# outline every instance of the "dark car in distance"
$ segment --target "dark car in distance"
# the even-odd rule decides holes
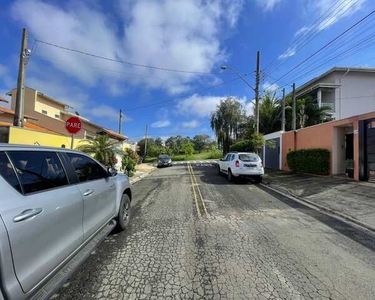
[[[172,166],[172,161],[170,156],[165,154],[161,154],[163,155],[159,155],[158,158],[157,163],[157,167],[170,166]]]

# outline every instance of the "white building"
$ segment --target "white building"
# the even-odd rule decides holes
[[[375,68],[362,68],[340,67],[335,67],[301,86],[296,89],[296,98],[302,98],[305,96],[310,96],[317,100],[320,107],[327,106],[331,108],[330,112],[335,120],[338,120],[370,112],[375,111]]]

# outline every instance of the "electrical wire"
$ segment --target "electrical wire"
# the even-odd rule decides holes
[[[291,69],[280,77],[274,82],[273,81],[272,85],[276,83],[289,74],[311,59],[319,53],[328,47],[343,36],[344,35],[363,22],[375,13],[375,9],[368,14],[364,17],[348,28],[340,34],[330,41],[313,53],[306,58]]]
[[[135,63],[125,61],[106,57],[90,53],[80,50],[70,48],[62,46],[48,42],[39,40],[35,40],[39,43],[40,43],[60,49],[68,51],[73,52],[92,57],[100,59],[124,64],[139,67],[147,68],[157,70],[172,72],[181,73],[196,74],[207,75],[211,75],[226,74],[224,73],[214,73],[195,71],[182,70],[153,66]]]

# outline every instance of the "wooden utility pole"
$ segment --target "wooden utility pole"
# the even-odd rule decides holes
[[[122,134],[122,122],[123,114],[122,109],[120,109],[119,116],[119,134]]]
[[[13,123],[13,125],[19,127],[23,127],[24,117],[24,93],[25,89],[24,85],[25,77],[25,67],[27,62],[26,58],[29,55],[27,47],[27,42],[28,34],[27,29],[23,28],[21,47],[20,54],[19,66],[17,84],[17,90],[15,108],[15,113]]]
[[[285,95],[285,88],[283,88],[282,92],[283,96],[282,101],[282,116],[281,127],[281,131],[285,132],[285,100],[286,102]]]
[[[260,86],[259,88],[260,82],[260,51],[258,51],[257,54],[257,62],[255,87],[255,105],[256,123],[256,132],[259,133],[259,96]]]
[[[145,134],[145,145],[144,154],[144,158],[146,158],[147,150],[147,146],[148,132],[148,125],[146,125]]]
[[[296,101],[295,88],[295,84],[294,82],[292,86],[293,90],[292,95],[293,99],[293,103],[292,116],[293,114],[292,121],[292,130],[296,131]]]

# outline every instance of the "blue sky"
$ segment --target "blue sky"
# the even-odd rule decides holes
[[[220,71],[220,65],[230,65],[239,71],[253,85],[257,49],[261,51],[262,93],[284,86],[289,93],[291,82],[295,81],[297,86],[335,66],[374,66],[375,60],[374,46],[353,50],[342,57],[336,55],[355,45],[366,46],[362,40],[374,25],[374,15],[330,47],[319,53],[310,60],[274,84],[275,80],[280,77],[375,8],[373,0],[195,0],[177,1],[169,0],[57,1],[23,0],[11,1],[3,0],[0,5],[0,16],[2,23],[0,30],[0,95],[15,87],[16,83],[21,33],[23,26],[29,29],[29,47],[32,51],[26,74],[26,85],[73,106],[75,111],[95,122],[114,130],[118,128],[118,110],[122,108],[126,116],[122,131],[132,140],[138,140],[143,137],[146,123],[151,137],[177,135],[192,136],[203,133],[212,134],[209,124],[210,113],[225,96],[235,96],[243,103],[247,113],[251,115],[254,92],[239,80],[224,84],[235,77],[230,70]],[[46,42],[117,60],[148,66],[201,73],[173,72],[104,60],[49,46],[35,40]],[[217,87],[209,87],[223,83]]]

